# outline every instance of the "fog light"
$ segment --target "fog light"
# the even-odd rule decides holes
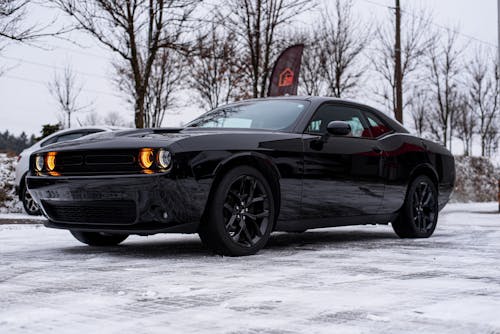
[[[151,167],[153,163],[153,149],[149,148],[144,148],[140,150],[139,157],[139,163],[140,165],[143,169],[147,169]]]
[[[35,159],[35,167],[36,171],[41,172],[44,166],[44,159],[43,155],[37,155]]]
[[[159,167],[163,169],[167,169],[170,167],[172,160],[171,154],[170,151],[164,149],[160,149],[158,152],[157,157],[157,162]]]
[[[56,160],[56,152],[48,152],[46,156],[46,164],[47,168],[49,171],[53,171],[55,169],[56,165],[55,158]]]

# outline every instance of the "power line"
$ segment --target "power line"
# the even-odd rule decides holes
[[[480,39],[471,35],[463,33],[459,30],[450,28],[440,24],[436,23],[432,20],[421,17],[405,10],[401,10],[401,12],[405,13],[415,18],[419,18],[425,20],[426,20],[431,24],[439,28],[447,31],[450,32],[457,33],[455,34],[460,35],[463,37],[486,45],[490,47],[497,48],[499,47],[493,43],[486,41]],[[394,9],[394,7],[393,7],[369,0],[361,0],[364,2],[381,7],[389,9]]]
[[[0,55],[0,58],[2,58],[20,62],[37,66],[42,67],[53,69],[65,70],[65,68],[63,67],[36,62],[23,59],[15,57]],[[78,74],[87,76],[100,78],[109,79],[107,76],[94,73],[85,72],[77,70],[72,71]]]
[[[47,87],[47,83],[42,81],[23,77],[9,74],[5,74],[0,77],[0,78],[4,78],[3,77],[12,79],[17,80],[34,83],[40,85],[44,85],[42,86]],[[101,91],[90,89],[82,88],[82,91],[96,94],[101,95],[106,95],[115,97],[119,98],[123,98],[123,97],[117,94]]]

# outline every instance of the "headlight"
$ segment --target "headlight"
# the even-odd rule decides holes
[[[47,168],[49,171],[53,171],[55,169],[56,165],[55,161],[56,157],[56,152],[48,152],[46,156],[46,164]]]
[[[35,170],[39,172],[43,170],[44,164],[44,156],[42,155],[36,155],[35,162]]]
[[[172,161],[172,157],[170,151],[164,149],[160,149],[158,152],[157,157],[157,162],[158,166],[162,169],[168,169],[170,166]]]
[[[152,165],[154,161],[153,153],[153,149],[149,148],[144,148],[140,150],[139,157],[139,163],[141,167],[145,169],[149,169]]]

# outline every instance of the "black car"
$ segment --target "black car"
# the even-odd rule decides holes
[[[91,245],[117,245],[131,234],[148,235],[159,233],[198,233],[202,241],[217,253],[236,256],[253,254],[265,246],[272,231],[289,231],[300,232],[314,228],[363,224],[391,224],[398,236],[405,238],[419,238],[431,236],[436,226],[439,211],[448,201],[453,188],[455,176],[454,157],[441,145],[411,135],[397,122],[371,107],[339,99],[312,97],[284,97],[249,100],[223,106],[202,115],[183,128],[138,129],[95,135],[91,138],[53,145],[32,154],[30,163],[29,190],[48,218],[47,227],[67,229],[81,242]]]

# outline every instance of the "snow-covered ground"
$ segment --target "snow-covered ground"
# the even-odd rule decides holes
[[[22,205],[15,193],[15,172],[14,174],[17,157],[10,157],[4,153],[0,153],[0,213],[18,213],[23,212]]]
[[[121,246],[109,248],[92,248],[79,244],[67,231],[47,229],[39,225],[0,225],[0,333],[7,333],[171,333],[362,333],[369,332],[392,333],[500,333],[500,214],[494,212],[499,208],[496,203],[481,204],[451,204],[442,212],[435,235],[431,239],[409,240],[397,239],[389,226],[367,226],[316,230],[300,234],[274,234],[268,247],[255,256],[243,258],[231,258],[209,255],[195,235],[159,235],[151,237],[131,237]]]
[[[40,223],[40,220],[46,220],[46,218],[42,216],[31,216],[27,214],[23,213],[0,213],[0,221],[5,220],[17,220],[21,221],[24,220],[28,222],[26,223],[32,223],[31,220],[34,220],[36,224],[36,222]]]

